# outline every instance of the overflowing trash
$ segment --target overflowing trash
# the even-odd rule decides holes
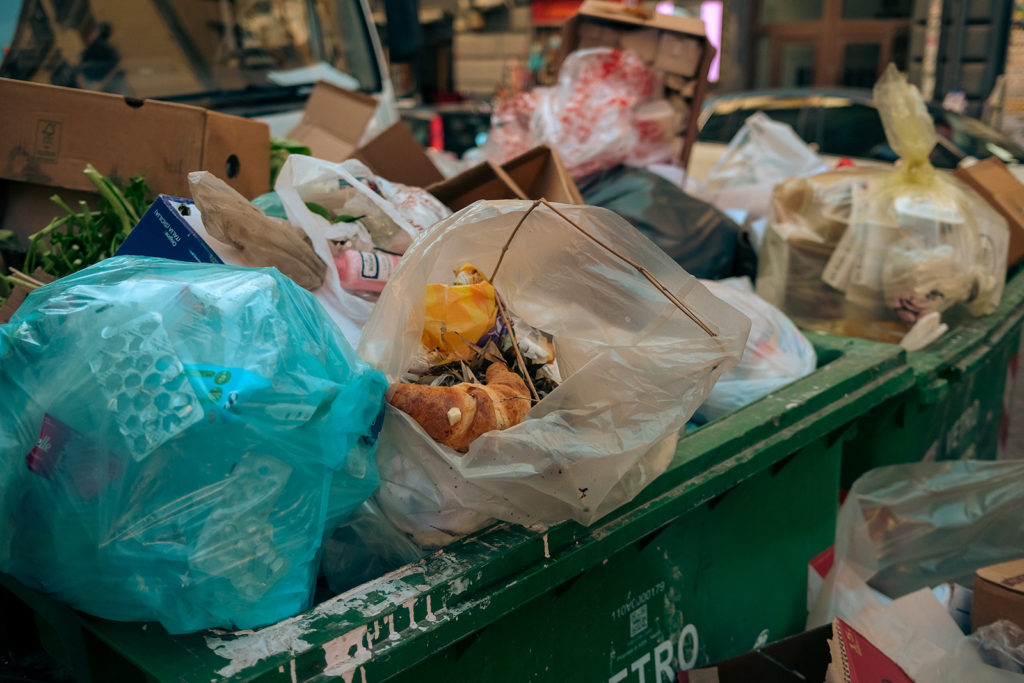
[[[511,201],[473,205],[436,225],[407,252],[366,325],[358,348],[362,357],[386,374],[392,386],[380,440],[382,486],[376,497],[387,515],[422,545],[437,545],[474,530],[491,517],[527,524],[573,518],[587,525],[630,499],[669,465],[681,427],[706,397],[716,378],[738,360],[750,323],[716,298],[656,247],[608,210]],[[585,266],[568,269],[560,259],[563,253],[577,253]],[[456,271],[469,275],[464,284],[451,285]],[[431,323],[431,310],[447,311],[439,323]],[[430,299],[443,296],[445,304],[435,309]],[[495,409],[495,399],[509,406]]]
[[[983,586],[979,583],[989,570],[1005,566],[1014,577],[1020,572],[1024,533],[1020,512],[1024,499],[1019,495],[1024,469],[1019,462],[986,462],[958,461],[888,466],[872,470],[858,480],[840,510],[837,523],[834,564],[810,609],[809,625],[839,618],[844,620],[903,669],[910,680],[920,683],[968,681],[991,682],[1020,680],[1020,659],[1021,626],[1006,622],[1005,617],[1019,619],[1009,595],[998,600],[999,612],[979,621]]]
[[[158,623],[170,634],[206,633],[181,639],[202,664],[178,677],[194,679],[210,658],[226,680],[279,676],[376,680],[394,675],[380,659],[422,659],[429,648],[474,662],[479,613],[579,610],[599,584],[614,635],[596,680],[762,681],[739,666],[712,664],[709,652],[753,650],[753,658],[799,672],[765,643],[805,624],[824,668],[803,680],[852,681],[881,672],[894,682],[1011,681],[1024,674],[1024,469],[1015,462],[927,462],[872,470],[855,482],[832,528],[839,485],[856,465],[852,445],[870,420],[951,422],[947,432],[921,459],[976,455],[973,434],[1012,421],[1009,394],[989,381],[1016,373],[1016,356],[985,369],[983,398],[926,411],[996,343],[995,333],[930,376],[916,375],[917,351],[999,308],[1009,263],[1024,252],[1007,168],[961,167],[956,178],[931,166],[936,127],[917,91],[890,65],[875,88],[875,102],[899,163],[835,169],[791,128],[758,112],[748,118],[701,185],[684,177],[714,52],[701,19],[589,0],[566,26],[554,86],[506,90],[494,105],[490,137],[460,160],[437,148],[427,153],[378,98],[325,82],[312,87],[301,122],[281,139],[255,121],[221,119],[196,108],[176,131],[203,131],[201,154],[156,136],[170,168],[107,159],[58,181],[36,173],[40,160],[57,168],[61,130],[48,120],[19,118],[17,159],[35,141],[33,163],[2,171],[3,181],[101,193],[96,208],[44,197],[49,223],[0,232],[0,337],[0,581],[21,584],[99,619]],[[717,631],[700,622],[720,585],[748,584],[769,577],[777,613],[762,623],[758,605]],[[792,532],[793,543],[754,571],[738,560],[769,546]],[[179,108],[112,100],[108,123],[140,109],[170,115]],[[445,122],[430,115],[430,143],[439,148]],[[76,92],[58,112],[95,99]],[[909,390],[921,399],[912,408],[895,400]],[[981,191],[999,173],[1001,193]],[[149,626],[118,626],[134,638]],[[137,169],[125,183],[111,170]]]
[[[313,298],[277,271],[117,256],[35,291],[0,331],[0,412],[5,428],[0,435],[0,569],[88,613],[115,620],[158,621],[172,634],[213,627],[251,628],[289,616],[310,605],[327,518],[345,516],[367,499],[377,486],[373,430],[386,387],[383,376],[358,359]]]
[[[893,171],[853,169],[786,181],[774,189],[772,213],[760,253],[757,284],[758,293],[809,329],[897,342],[925,315],[959,307],[972,317],[992,313],[1001,298],[1009,236],[1005,220],[981,197],[959,180],[934,170],[927,158],[936,143],[934,125],[917,90],[891,64],[873,92],[890,143],[901,158]]]

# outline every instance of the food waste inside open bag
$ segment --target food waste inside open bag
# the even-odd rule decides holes
[[[389,518],[421,545],[442,545],[497,518],[526,525],[574,519],[587,525],[631,499],[666,469],[675,454],[678,434],[721,374],[738,362],[749,330],[749,320],[715,296],[615,213],[593,207],[504,201],[477,203],[432,227],[413,243],[383,293],[364,330],[359,355],[386,374],[391,387],[379,444],[382,485],[376,499]]]

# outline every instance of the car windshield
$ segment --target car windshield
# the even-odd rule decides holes
[[[944,109],[930,108],[938,133],[950,141],[966,154],[980,159],[994,156],[1006,163],[1024,163],[1024,150],[1001,133],[979,121]]]
[[[323,78],[352,89],[373,92],[380,90],[381,78],[360,0],[24,0],[13,37],[0,67],[0,76],[124,94],[137,97],[170,98],[246,89],[307,84]]]

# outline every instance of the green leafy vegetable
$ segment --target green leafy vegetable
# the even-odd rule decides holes
[[[89,164],[84,172],[96,187],[100,195],[94,211],[82,200],[75,209],[69,206],[56,194],[50,199],[63,211],[63,215],[56,217],[43,229],[30,237],[30,245],[25,259],[24,272],[33,272],[37,266],[57,278],[73,273],[113,255],[147,209],[152,200],[152,194],[141,175],[133,177],[122,187],[99,173]]]
[[[276,179],[288,156],[292,154],[298,154],[311,155],[311,151],[309,147],[300,142],[283,137],[271,136],[270,141],[270,167],[271,171],[270,180],[270,188],[272,189],[276,181]]]
[[[321,205],[313,202],[305,202],[306,207],[312,212],[325,218],[332,223],[337,223],[341,222],[352,223],[366,216],[354,216],[346,214],[342,214],[337,216],[332,216],[329,210]]]

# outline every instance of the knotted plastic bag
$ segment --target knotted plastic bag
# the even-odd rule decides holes
[[[968,186],[931,166],[927,158],[936,141],[934,125],[917,90],[890,64],[873,93],[890,145],[901,157],[893,170],[860,169],[788,181],[774,189],[772,218],[767,229],[759,263],[758,293],[805,325],[821,331],[851,334],[886,341],[899,341],[912,325],[929,313],[941,313],[957,306],[972,316],[990,314],[998,305],[1004,285],[1008,232],[1005,220]]]
[[[423,545],[439,545],[480,526],[492,517],[523,524],[558,522],[570,518],[588,525],[631,499],[667,467],[675,452],[678,433],[722,373],[738,361],[749,329],[748,319],[712,295],[649,240],[612,212],[594,207],[504,202],[478,202],[425,232],[406,253],[366,325],[359,347],[360,355],[397,383],[421,354],[426,285],[450,282],[454,270],[469,262],[486,274],[511,315],[553,336],[560,386],[532,406],[521,424],[479,436],[464,455],[437,443],[410,417],[388,405],[380,437],[382,488],[376,500],[398,525]],[[662,290],[625,259],[645,268]]]
[[[0,570],[83,611],[116,621],[159,621],[173,634],[210,627],[251,628],[287,618],[310,605],[325,523],[344,517],[369,497],[378,483],[372,427],[381,410],[386,384],[383,375],[360,361],[312,296],[276,270],[187,263],[140,257],[115,257],[33,292],[0,334],[0,544]]]

